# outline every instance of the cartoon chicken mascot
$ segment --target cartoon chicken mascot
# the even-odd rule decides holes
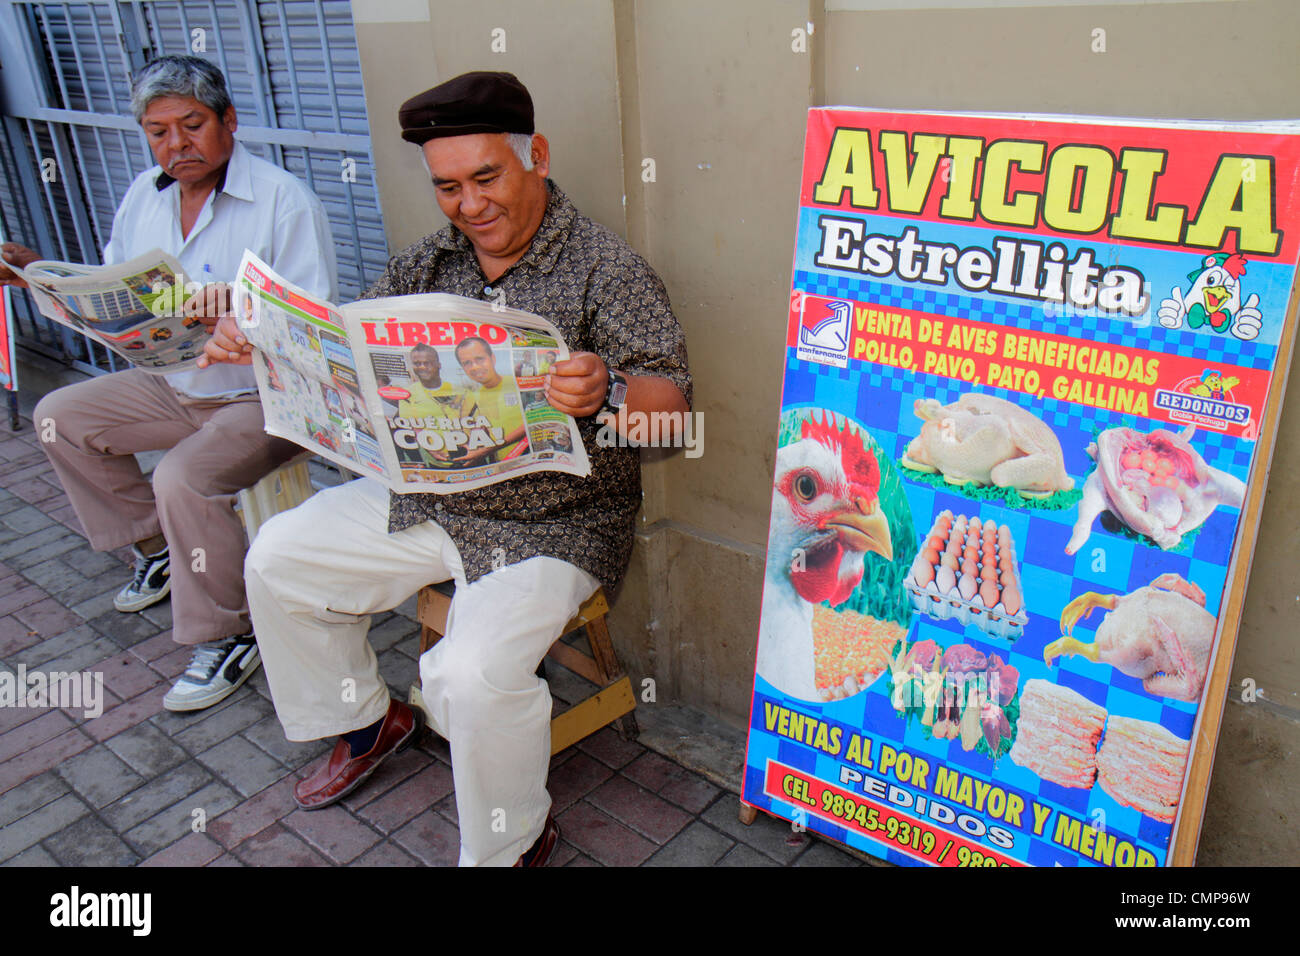
[[[1218,253],[1205,258],[1203,269],[1187,274],[1193,285],[1185,293],[1175,285],[1170,297],[1163,300],[1157,315],[1162,326],[1172,329],[1180,328],[1186,318],[1187,326],[1195,330],[1207,324],[1215,333],[1229,332],[1241,340],[1254,340],[1262,328],[1262,314],[1257,308],[1259,297],[1253,293],[1242,303],[1240,296],[1240,277],[1245,273],[1247,261],[1241,254]]]

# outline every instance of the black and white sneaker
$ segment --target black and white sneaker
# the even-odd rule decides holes
[[[250,634],[196,646],[190,666],[164,698],[163,703],[167,710],[181,712],[199,710],[213,705],[226,698],[245,682],[260,664],[260,656],[254,636]]]
[[[135,556],[135,569],[133,581],[122,589],[114,599],[114,607],[121,612],[135,612],[153,605],[167,597],[171,588],[169,549],[165,549],[157,555],[147,557],[136,546],[131,545]]]

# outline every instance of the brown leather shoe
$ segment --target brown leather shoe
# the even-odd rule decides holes
[[[558,843],[560,833],[558,825],[552,816],[548,814],[542,833],[529,850],[524,853],[514,865],[516,867],[541,867],[546,866]]]
[[[294,788],[294,801],[301,808],[308,811],[324,808],[341,800],[359,787],[389,755],[405,749],[415,742],[423,725],[423,714],[400,701],[392,699],[374,746],[366,754],[353,758],[348,743],[340,737],[328,759],[305,779],[298,782]]]

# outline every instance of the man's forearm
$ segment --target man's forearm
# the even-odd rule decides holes
[[[630,425],[643,416],[667,413],[670,417],[665,420],[671,427],[658,433],[665,439],[677,435],[689,408],[679,387],[668,378],[657,376],[635,376],[624,373],[627,380],[628,390],[624,405],[617,416],[615,427],[617,432],[626,436]]]

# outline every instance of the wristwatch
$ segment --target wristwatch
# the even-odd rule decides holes
[[[608,369],[609,383],[602,410],[616,415],[625,405],[628,387],[626,378],[622,373],[612,369]]]

